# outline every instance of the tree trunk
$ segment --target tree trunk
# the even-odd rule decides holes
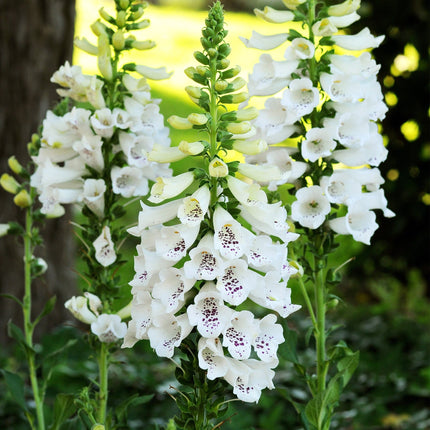
[[[47,110],[53,107],[59,99],[55,91],[55,85],[50,82],[50,77],[67,59],[71,62],[73,43],[75,8],[74,0],[30,0],[20,1],[0,0],[0,169],[0,173],[7,172],[7,159],[13,154],[23,164],[28,163],[27,144],[31,138],[32,133],[36,132]],[[53,313],[40,324],[38,334],[46,331],[47,327],[53,327],[64,319],[64,302],[74,291],[75,277],[72,271],[73,245],[72,231],[67,215],[59,219],[48,220],[42,234],[45,240],[45,246],[36,250],[37,256],[43,257],[48,263],[49,268],[42,281],[38,281],[33,290],[34,315],[39,312],[49,297],[56,295],[58,300]],[[23,291],[23,252],[22,245],[16,237],[7,236],[0,239],[0,292],[15,295],[22,299]],[[16,324],[20,324],[21,312],[17,305],[9,299],[0,298],[0,342],[7,338],[5,326],[8,320],[12,319]],[[10,195],[0,189],[0,222],[4,223],[18,218],[22,223],[23,213],[14,204]]]

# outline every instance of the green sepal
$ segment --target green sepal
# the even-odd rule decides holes
[[[289,41],[292,41],[297,38],[303,38],[303,35],[297,31],[293,29],[290,29],[288,32],[289,35],[288,38]]]
[[[330,36],[325,36],[320,39],[319,44],[321,46],[333,46],[335,43],[331,38]]]

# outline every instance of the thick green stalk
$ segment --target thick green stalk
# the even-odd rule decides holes
[[[217,71],[216,66],[216,59],[212,59],[210,62],[210,114],[211,118],[209,134],[210,148],[210,161],[214,158],[217,153],[218,149],[217,137],[218,125],[218,113],[217,96],[215,88]],[[211,205],[217,201],[217,178],[211,178]]]
[[[105,425],[106,419],[107,410],[108,392],[108,377],[109,357],[108,344],[101,342],[100,347],[98,359],[99,371],[99,392],[98,397],[99,403],[97,413],[97,419],[98,423]]]
[[[35,354],[33,350],[33,335],[34,327],[31,318],[32,297],[31,292],[32,277],[31,274],[32,248],[32,210],[29,206],[26,211],[26,231],[23,238],[24,242],[24,271],[25,289],[23,302],[24,331],[26,343],[28,347],[27,356],[31,386],[36,407],[37,423],[38,430],[45,430],[45,423],[43,407],[43,402],[39,388],[36,371]]]

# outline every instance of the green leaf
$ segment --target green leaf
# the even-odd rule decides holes
[[[343,388],[347,385],[350,379],[358,366],[359,362],[359,351],[357,351],[351,355],[346,356],[337,363],[337,367],[339,371],[342,375],[343,383]]]
[[[7,298],[12,300],[19,304],[22,308],[23,306],[23,305],[22,301],[17,298],[16,296],[9,294],[0,294],[0,297]]]
[[[134,394],[134,395],[130,397],[124,401],[116,408],[115,412],[117,417],[120,422],[124,422],[126,420],[127,416],[128,407],[140,405],[149,402],[153,397],[152,393],[151,395],[139,396],[138,394]]]
[[[280,345],[279,352],[280,356],[286,360],[296,364],[300,364],[297,355],[297,336],[298,338],[297,332],[286,327],[284,331],[285,342]]]
[[[310,428],[318,428],[318,424],[320,421],[321,412],[322,414],[324,412],[322,408],[323,404],[323,398],[324,392],[320,393],[318,395],[314,398],[309,401],[304,409],[305,415],[310,426]]]
[[[25,338],[23,331],[17,326],[10,321],[9,320],[7,327],[9,337],[13,338],[20,345],[24,348],[26,352],[31,351],[35,354],[35,350],[31,347],[28,344]]]
[[[24,394],[24,383],[21,377],[17,374],[8,371],[4,369],[0,369],[0,370],[4,377],[6,385],[12,397],[19,406],[19,407],[25,411],[27,411],[27,407]]]
[[[56,303],[56,296],[52,296],[45,304],[45,305],[42,311],[34,321],[33,324],[34,327],[39,323],[42,318],[52,312],[53,309]]]
[[[64,422],[69,418],[77,411],[78,407],[75,403],[74,399],[74,395],[70,394],[61,393],[56,396],[54,407],[53,417],[53,421],[48,430],[59,430]]]

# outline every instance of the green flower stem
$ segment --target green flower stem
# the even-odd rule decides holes
[[[99,390],[98,399],[99,403],[97,413],[97,419],[98,423],[105,425],[107,411],[108,391],[108,378],[109,356],[108,344],[101,342],[100,347],[98,359],[99,371]]]
[[[217,137],[218,125],[218,113],[217,96],[215,88],[217,71],[216,66],[216,58],[212,58],[210,62],[210,115],[211,117],[209,134],[210,146],[210,161],[216,156],[218,149]],[[211,193],[211,205],[217,202],[217,178],[211,178],[211,185],[210,189]]]
[[[322,267],[317,269],[315,281],[315,293],[317,316],[317,323],[315,333],[317,356],[317,392],[320,393],[324,391],[326,387],[327,366],[326,361],[326,336],[325,325],[326,303],[326,294],[324,270]]]
[[[33,225],[32,210],[31,206],[26,209],[26,229],[24,237],[23,235],[24,245],[24,272],[25,290],[23,300],[24,331],[26,343],[28,347],[26,352],[28,363],[30,380],[36,407],[37,423],[38,430],[45,430],[45,422],[42,396],[39,390],[39,384],[37,379],[35,357],[35,353],[33,349],[33,338],[34,326],[31,320],[32,297],[31,292],[32,277],[31,273],[32,251],[32,231]]]

